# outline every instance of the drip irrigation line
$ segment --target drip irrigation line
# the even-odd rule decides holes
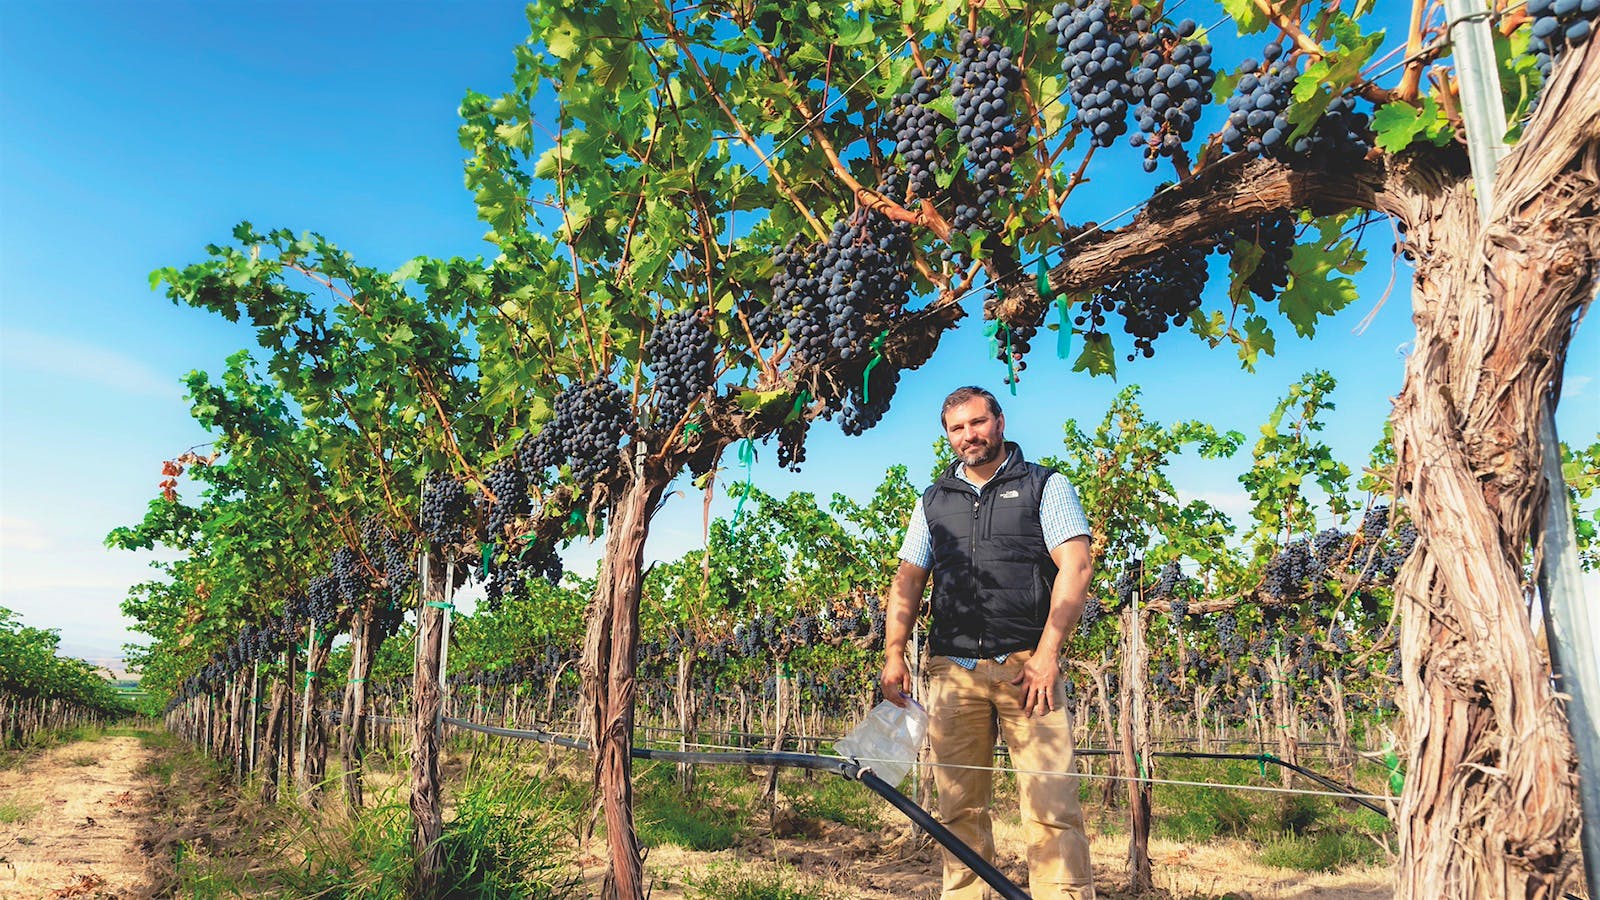
[[[630,746],[631,758],[659,761],[733,765],[767,765],[830,772],[847,779],[857,780],[889,802],[950,851],[1006,900],[1032,900],[1029,895],[1006,877],[1000,870],[957,837],[922,808],[874,773],[870,767],[848,759],[810,754],[779,752],[750,752],[720,753],[659,750]],[[538,740],[573,749],[590,750],[588,741],[563,737],[538,730],[505,728],[484,725],[448,716],[442,722],[469,730],[503,737]]]
[[[1151,757],[1244,761],[1276,764],[1331,789],[1327,791],[1312,791],[1303,789],[1089,773],[1071,773],[1073,777],[1167,785],[1254,791],[1350,800],[1388,819],[1388,812],[1373,801],[1388,802],[1392,797],[1365,793],[1306,768],[1265,753],[1216,753],[1197,751],[1154,751]],[[635,758],[723,764],[763,765],[792,765],[778,760],[791,757],[825,760],[835,763],[850,761],[839,757],[779,751],[760,751],[726,745],[691,742],[687,745],[703,749],[695,751],[680,751],[633,747]],[[589,743],[581,738],[540,729],[519,729],[485,725],[447,716],[442,721],[469,730],[512,738],[537,740],[573,749],[589,750]],[[1063,775],[1067,773],[1002,766],[972,766],[926,761],[919,763],[928,767],[1040,775]],[[1100,757],[1119,757],[1123,751],[1104,748],[1081,748],[1073,750],[1075,756]],[[410,721],[391,717],[367,716],[372,720],[404,725]],[[877,758],[855,757],[857,761],[867,763],[889,761]],[[1009,748],[996,747],[996,755],[1009,754]],[[802,768],[820,768],[814,765],[797,765]],[[336,718],[339,714],[330,711],[329,715]]]

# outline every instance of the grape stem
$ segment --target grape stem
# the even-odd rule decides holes
[[[1326,54],[1323,48],[1302,30],[1296,20],[1279,9],[1278,5],[1270,0],[1254,0],[1256,7],[1263,13],[1291,39],[1299,50],[1315,60],[1321,60]]]
[[[1413,0],[1405,53],[1408,60],[1400,82],[1395,91],[1395,98],[1408,103],[1415,103],[1418,97],[1421,74],[1425,63],[1420,52],[1423,45],[1427,0]]]

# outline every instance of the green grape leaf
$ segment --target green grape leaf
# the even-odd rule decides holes
[[[1266,16],[1256,5],[1252,0],[1220,0],[1224,11],[1236,22],[1239,35],[1248,35],[1264,31],[1268,26],[1269,22]]]
[[[1390,102],[1378,108],[1372,118],[1372,125],[1376,135],[1376,143],[1379,148],[1390,153],[1397,153],[1404,149],[1421,135],[1437,141],[1441,132],[1448,134],[1449,124],[1433,97],[1423,97],[1421,109],[1400,101]]]
[[[956,116],[954,98],[952,94],[946,93],[941,95],[925,106],[954,122]]]
[[[1245,369],[1253,372],[1259,356],[1263,352],[1270,356],[1275,353],[1275,338],[1265,318],[1258,316],[1249,316],[1244,321],[1244,334],[1239,343],[1239,357]]]
[[[1072,371],[1087,371],[1091,376],[1110,375],[1115,381],[1116,373],[1116,353],[1109,335],[1102,332],[1084,333],[1083,347],[1073,364]]]
[[[1309,338],[1314,336],[1317,318],[1337,312],[1357,299],[1357,290],[1354,281],[1340,273],[1350,264],[1344,259],[1354,252],[1344,241],[1328,247],[1319,242],[1296,245],[1289,266],[1291,274],[1288,284],[1278,298],[1279,309],[1294,325],[1298,335]]]

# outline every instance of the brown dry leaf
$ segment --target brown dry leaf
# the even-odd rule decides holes
[[[74,881],[66,886],[52,890],[49,896],[55,898],[66,898],[86,896],[105,885],[106,881],[102,876],[92,873],[77,876]]]

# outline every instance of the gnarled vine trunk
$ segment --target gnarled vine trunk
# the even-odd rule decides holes
[[[651,519],[668,479],[663,473],[635,471],[625,485],[611,511],[604,561],[589,614],[581,664],[585,725],[594,749],[594,772],[603,807],[611,867],[601,891],[605,899],[640,900],[644,897],[642,861],[632,816],[631,745],[636,687],[635,676],[639,600],[643,577],[643,551]]]
[[[1408,767],[1400,804],[1397,896],[1405,898],[1556,897],[1576,864],[1576,762],[1563,710],[1553,689],[1548,658],[1535,640],[1530,613],[1532,587],[1524,569],[1534,528],[1549,497],[1540,470],[1539,426],[1548,400],[1558,389],[1575,318],[1593,296],[1600,249],[1600,49],[1590,43],[1565,58],[1541,98],[1540,111],[1499,171],[1493,210],[1485,229],[1464,168],[1401,160],[1378,198],[1378,207],[1407,223],[1407,248],[1417,257],[1413,302],[1417,338],[1393,417],[1399,481],[1421,536],[1395,588],[1400,615]]]
[[[443,648],[446,609],[447,579],[443,555],[431,548],[427,555],[423,583],[419,592],[417,650],[413,675],[413,736],[410,807],[413,815],[414,894],[426,899],[437,895],[442,861],[442,810],[439,767],[441,692],[438,680],[440,659]]]
[[[366,682],[378,646],[370,607],[363,607],[354,614],[351,625],[351,661],[341,718],[341,757],[343,768],[342,779],[348,804],[353,809],[361,809],[364,805],[363,776],[366,747],[366,727],[367,711]]]

